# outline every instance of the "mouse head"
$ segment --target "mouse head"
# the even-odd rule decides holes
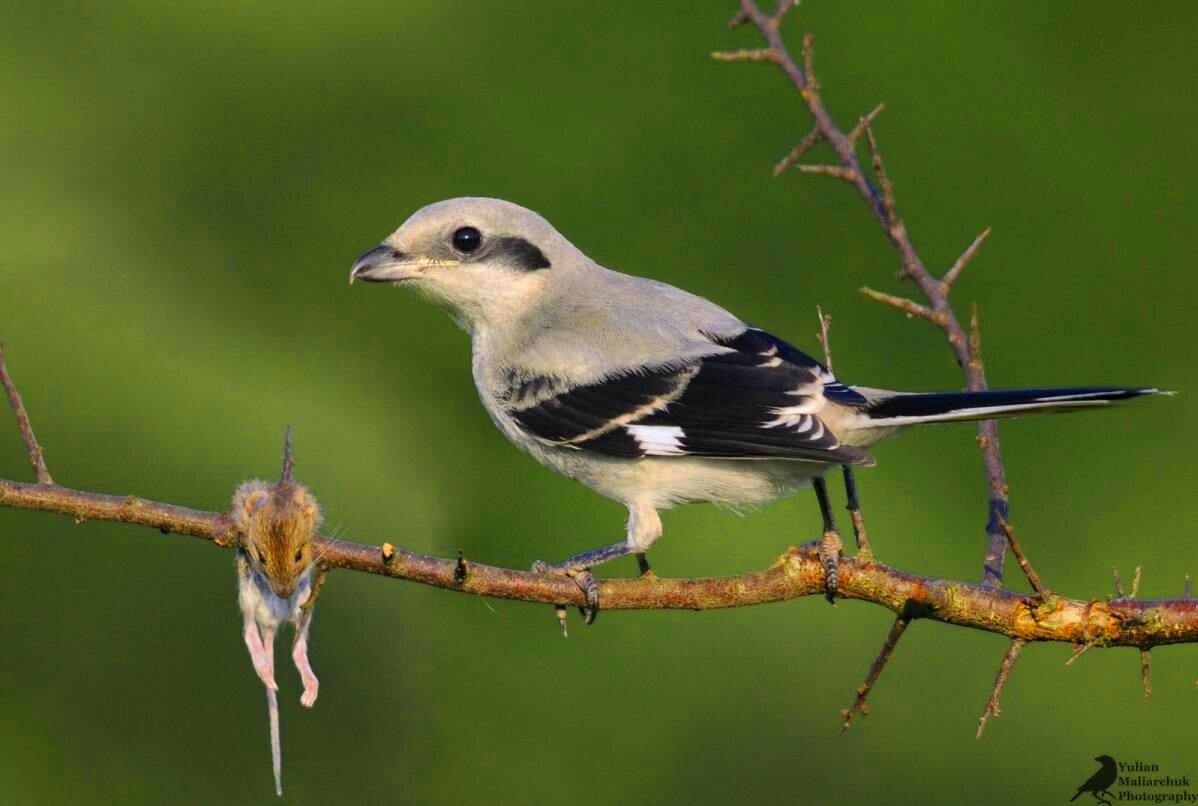
[[[313,539],[321,521],[320,510],[313,496],[304,486],[289,480],[274,485],[259,481],[246,482],[240,486],[234,496],[232,516],[244,537],[244,549],[254,570],[261,574],[276,595],[282,598],[291,598],[301,579],[311,570],[313,563]]]

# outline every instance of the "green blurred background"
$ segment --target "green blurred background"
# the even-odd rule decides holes
[[[440,312],[404,291],[345,285],[348,264],[426,202],[457,195],[503,196],[538,210],[600,263],[682,285],[815,351],[815,304],[832,313],[837,374],[848,381],[920,389],[959,387],[960,377],[939,334],[859,296],[861,284],[897,292],[895,256],[857,196],[835,180],[769,172],[809,125],[796,95],[771,67],[713,63],[710,50],[757,45],[752,31],[724,29],[734,3],[391,2],[6,3],[0,11],[0,334],[59,482],[218,510],[242,478],[276,474],[283,425],[294,423],[299,467],[339,536],[520,568],[620,538],[624,510],[524,457],[493,430],[471,387],[468,339]],[[838,737],[839,721],[892,619],[881,607],[814,599],[714,613],[609,613],[562,641],[548,607],[490,601],[342,571],[331,577],[313,628],[313,662],[323,684],[315,711],[298,706],[299,680],[280,652],[285,789],[288,802],[439,803],[1042,803],[1067,799],[1103,752],[1195,776],[1196,647],[1156,651],[1153,698],[1143,702],[1135,650],[1093,651],[1067,670],[1068,645],[1029,647],[982,742],[973,737],[1005,640],[924,621],[912,627],[872,697],[873,715]],[[994,385],[1152,383],[1188,394],[1114,412],[1016,421],[1002,427],[1016,525],[1048,586],[1079,597],[1108,595],[1111,569],[1143,565],[1146,596],[1177,595],[1184,572],[1198,572],[1194,535],[1194,271],[1193,41],[1198,5],[1173,2],[1140,10],[1089,3],[877,3],[811,0],[788,23],[790,42],[813,30],[826,100],[843,124],[884,100],[878,128],[912,236],[930,266],[943,269],[988,224],[995,234],[958,288],[958,308],[980,301],[988,369]],[[196,538],[0,509],[0,798],[11,803],[273,803],[264,698],[239,636],[232,555]],[[882,559],[913,572],[974,580],[981,572],[984,481],[969,425],[919,431],[878,448],[879,467],[860,474],[869,528]],[[817,536],[815,500],[807,494],[743,519],[701,505],[670,513],[652,562],[663,575],[717,574],[760,568],[788,545]],[[15,427],[0,413],[0,477],[30,478]]]

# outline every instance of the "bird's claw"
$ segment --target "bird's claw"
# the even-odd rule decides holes
[[[843,541],[839,533],[834,530],[825,531],[818,545],[820,559],[825,573],[825,599],[834,605],[839,583],[839,562],[843,547]]]
[[[549,574],[568,577],[575,582],[583,593],[586,604],[578,608],[586,626],[592,625],[600,608],[600,597],[598,584],[590,570],[586,568],[573,567],[551,564],[538,560],[532,564],[532,572],[542,574]],[[555,607],[563,635],[567,635],[563,608]]]

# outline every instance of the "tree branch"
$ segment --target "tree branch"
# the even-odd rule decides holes
[[[868,601],[899,613],[909,608],[920,617],[1031,641],[1049,641],[1146,648],[1167,644],[1198,641],[1198,599],[1084,601],[1053,595],[1044,601],[985,585],[923,577],[855,556],[841,559],[838,598]],[[598,580],[605,610],[676,609],[703,610],[755,605],[823,594],[823,570],[816,548],[790,549],[763,570],[734,576],[684,579],[654,577]],[[362,544],[320,537],[314,550],[326,567],[361,571],[458,591],[499,598],[554,604],[584,605],[583,596],[574,581],[560,577],[499,568],[456,558],[434,558],[397,548]],[[107,495],[62,487],[0,480],[0,506],[51,512],[72,516],[79,524],[89,520],[118,521],[204,538],[226,549],[237,545],[238,534],[228,514],[186,508],[133,496]]]

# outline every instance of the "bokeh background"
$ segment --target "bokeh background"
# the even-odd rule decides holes
[[[895,293],[896,258],[858,197],[836,181],[769,170],[808,128],[799,100],[773,68],[712,62],[709,51],[757,44],[751,30],[726,31],[732,2],[651,3],[293,2],[22,2],[0,8],[0,333],[58,481],[218,510],[242,478],[275,475],[284,424],[295,424],[299,474],[316,491],[338,536],[521,568],[620,538],[623,509],[539,467],[493,432],[470,383],[468,339],[441,313],[405,291],[345,284],[348,264],[426,202],[457,195],[499,195],[535,208],[601,263],[685,286],[815,351],[815,304],[832,313],[836,371],[848,381],[915,389],[959,388],[959,374],[938,334],[858,295],[864,283]],[[872,715],[838,737],[839,721],[892,619],[877,606],[808,600],[714,613],[609,613],[562,641],[548,607],[484,600],[343,571],[331,579],[314,622],[313,661],[324,685],[313,712],[298,706],[299,680],[280,652],[286,801],[297,803],[1042,803],[1066,799],[1105,753],[1193,776],[1198,647],[1157,650],[1152,700],[1143,702],[1135,650],[1093,651],[1067,669],[1068,645],[1029,646],[982,741],[973,734],[1006,642],[998,636],[916,622],[872,697]],[[811,0],[788,23],[790,42],[813,30],[826,101],[844,124],[884,100],[879,132],[913,238],[930,266],[944,268],[988,224],[995,235],[958,286],[958,307],[979,301],[989,373],[995,385],[1153,383],[1185,394],[1109,413],[1015,421],[1002,427],[1016,526],[1048,586],[1079,597],[1107,596],[1112,568],[1144,567],[1144,595],[1177,595],[1185,572],[1198,572],[1195,519],[1194,195],[1193,37],[1198,6],[1176,2],[1139,10],[1086,3],[881,3]],[[10,803],[273,803],[265,703],[240,638],[232,555],[203,541],[136,528],[0,510],[0,799]],[[981,574],[984,484],[971,426],[942,426],[878,447],[879,467],[860,475],[869,528],[882,559],[914,572],[973,580]],[[670,576],[742,572],[817,534],[816,503],[807,494],[742,519],[703,505],[668,513],[653,565]],[[29,479],[24,453],[7,414],[0,414],[0,477]]]

